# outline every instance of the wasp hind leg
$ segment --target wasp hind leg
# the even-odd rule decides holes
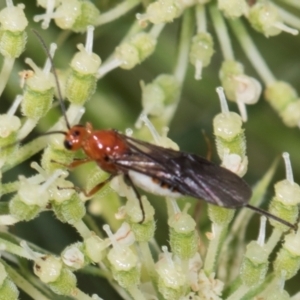
[[[138,200],[139,204],[142,214],[142,220],[138,223],[141,224],[145,221],[145,212],[144,207],[142,203],[141,196],[133,183],[131,179],[128,175],[124,175],[124,179],[126,184],[131,187],[135,194]]]

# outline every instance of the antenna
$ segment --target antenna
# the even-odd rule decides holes
[[[289,227],[295,231],[297,231],[298,227],[297,224],[293,224],[272,214],[267,211],[251,205],[249,204],[247,204],[244,206],[256,212],[261,215],[265,216],[278,222]]]
[[[51,63],[51,69],[53,73],[55,80],[58,92],[60,107],[66,123],[67,128],[70,129],[71,127],[66,114],[66,109],[63,102],[61,90],[60,85],[58,79],[57,73],[54,67],[54,64],[53,59],[43,39],[39,33],[36,30],[32,29],[33,32],[36,36],[40,42],[44,49],[44,50],[48,57]],[[59,132],[54,132],[57,133]]]

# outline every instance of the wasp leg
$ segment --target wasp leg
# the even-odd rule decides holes
[[[53,160],[51,160],[51,163],[55,163],[63,166],[69,169],[72,169],[76,167],[89,162],[92,161],[90,158],[78,159],[75,158],[72,163],[68,164],[70,165],[64,164],[63,163]]]
[[[109,177],[102,182],[99,183],[93,188],[88,192],[85,191],[85,190],[78,187],[71,187],[61,188],[57,187],[60,189],[73,189],[77,191],[78,193],[82,192],[86,197],[90,197],[94,195],[96,193],[104,186],[109,182],[111,181],[114,176],[115,175],[110,175]]]
[[[82,191],[86,197],[90,197],[94,195],[96,193],[104,186],[113,179],[115,175],[110,175],[109,177],[102,182],[99,183],[93,188],[88,192],[84,191],[84,190]]]
[[[145,221],[145,212],[144,207],[142,203],[141,197],[138,191],[133,183],[131,179],[128,175],[124,175],[124,177],[126,184],[130,186],[133,190],[139,202],[139,204],[142,214],[142,220],[138,223],[141,224]]]

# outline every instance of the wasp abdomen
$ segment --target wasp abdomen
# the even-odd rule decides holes
[[[158,179],[133,171],[130,170],[128,173],[129,176],[134,183],[136,185],[146,191],[160,196],[176,198],[177,198],[183,195],[177,191],[176,188]]]

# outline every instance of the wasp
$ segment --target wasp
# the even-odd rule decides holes
[[[244,180],[234,173],[204,158],[197,155],[165,148],[143,141],[124,135],[114,130],[95,130],[91,124],[70,126],[66,115],[57,77],[52,58],[44,42],[38,33],[34,31],[41,42],[51,62],[54,76],[56,81],[61,109],[68,131],[53,131],[45,134],[64,134],[64,147],[71,151],[83,150],[86,158],[73,161],[68,167],[73,168],[85,163],[93,161],[104,171],[110,174],[108,178],[94,187],[90,192],[83,192],[87,196],[92,196],[115,177],[120,175],[124,176],[125,182],[135,191],[142,213],[141,224],[146,217],[140,196],[136,186],[153,194],[175,198],[183,196],[190,196],[198,199],[202,199],[211,204],[226,208],[235,209],[245,207],[275,220],[295,230],[296,226],[264,210],[253,206],[248,203],[252,194],[251,188]]]

